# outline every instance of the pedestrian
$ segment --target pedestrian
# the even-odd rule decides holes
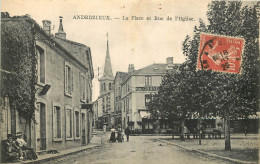
[[[122,132],[121,125],[118,125],[117,136],[117,140],[118,142],[122,142],[122,133],[121,130]]]
[[[111,130],[110,129],[111,133],[109,141],[114,142],[116,142],[116,138],[115,134],[116,132],[116,128],[115,130],[113,126]]]
[[[247,136],[248,130],[246,125],[245,128],[245,136]]]
[[[193,130],[193,138],[196,138],[197,140],[198,136],[198,131],[196,127],[194,127]]]
[[[129,128],[129,126],[127,126],[127,128],[125,130],[125,134],[127,137],[127,143],[129,140],[129,136],[131,132]]]
[[[36,153],[34,149],[28,146],[26,142],[23,138],[23,133],[21,132],[17,132],[16,136],[16,140],[15,142],[17,146],[25,152],[25,158],[29,160],[34,160],[38,158]]]

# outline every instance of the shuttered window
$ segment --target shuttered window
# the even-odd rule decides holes
[[[58,106],[54,106],[53,109],[53,138],[61,138],[61,108]]]
[[[73,84],[73,71],[71,67],[72,66],[70,66],[67,64],[65,64],[65,94],[70,95],[72,94],[74,88],[72,87],[74,87]]]
[[[38,65],[37,65],[38,81],[40,83],[45,84],[45,54],[43,49],[38,46],[37,45],[36,50],[38,59],[37,61]]]

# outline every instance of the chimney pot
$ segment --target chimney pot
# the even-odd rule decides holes
[[[134,65],[135,64],[129,64],[128,71],[128,73],[133,72],[135,70]]]
[[[167,70],[172,69],[173,69],[173,65],[174,67],[173,62],[173,57],[170,57],[166,58],[166,68]]]
[[[43,29],[49,36],[51,33],[51,21],[47,20],[43,20],[42,23],[43,21]]]

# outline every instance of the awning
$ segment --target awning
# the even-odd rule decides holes
[[[250,119],[259,119],[260,118],[259,115],[260,117],[260,112],[256,112],[257,115],[251,115],[247,117]]]
[[[148,111],[140,111],[140,114],[141,118],[150,118],[151,113]]]

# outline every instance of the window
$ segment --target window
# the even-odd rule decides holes
[[[37,52],[38,62],[37,60],[38,64],[37,66],[38,78],[38,82],[45,84],[45,57],[44,50],[41,48],[37,46],[36,50]]]
[[[54,106],[53,109],[53,138],[61,138],[61,110],[59,106]]]
[[[72,140],[72,126],[73,128],[72,123],[73,125],[72,118],[72,110],[70,109],[66,109],[66,139],[70,139],[71,138]]]
[[[151,76],[145,76],[145,86],[151,86],[152,84],[152,80]]]
[[[80,88],[81,100],[84,101],[85,101],[86,97],[84,96],[86,96],[85,87],[85,77],[82,75],[80,75]]]
[[[112,85],[113,84],[109,83],[109,90],[112,90]]]
[[[92,95],[91,94],[90,90],[91,92],[90,88],[89,83],[86,87],[86,103],[89,103],[91,101],[90,97],[92,97],[88,95]]]
[[[105,86],[103,87],[105,92],[106,90],[106,84],[104,83],[103,85]]]
[[[65,94],[70,95],[72,94],[73,90],[73,71],[69,65],[67,64],[65,64]]]
[[[148,106],[149,102],[150,104],[151,99],[151,95],[145,95],[145,106]]]
[[[108,95],[107,97],[106,95],[106,100],[107,110],[110,111],[110,95]]]
[[[79,118],[80,120],[79,115],[79,111],[75,111],[75,138],[79,138],[80,136],[80,126],[79,123],[80,122]]]
[[[125,113],[125,98],[123,101],[123,110]]]

